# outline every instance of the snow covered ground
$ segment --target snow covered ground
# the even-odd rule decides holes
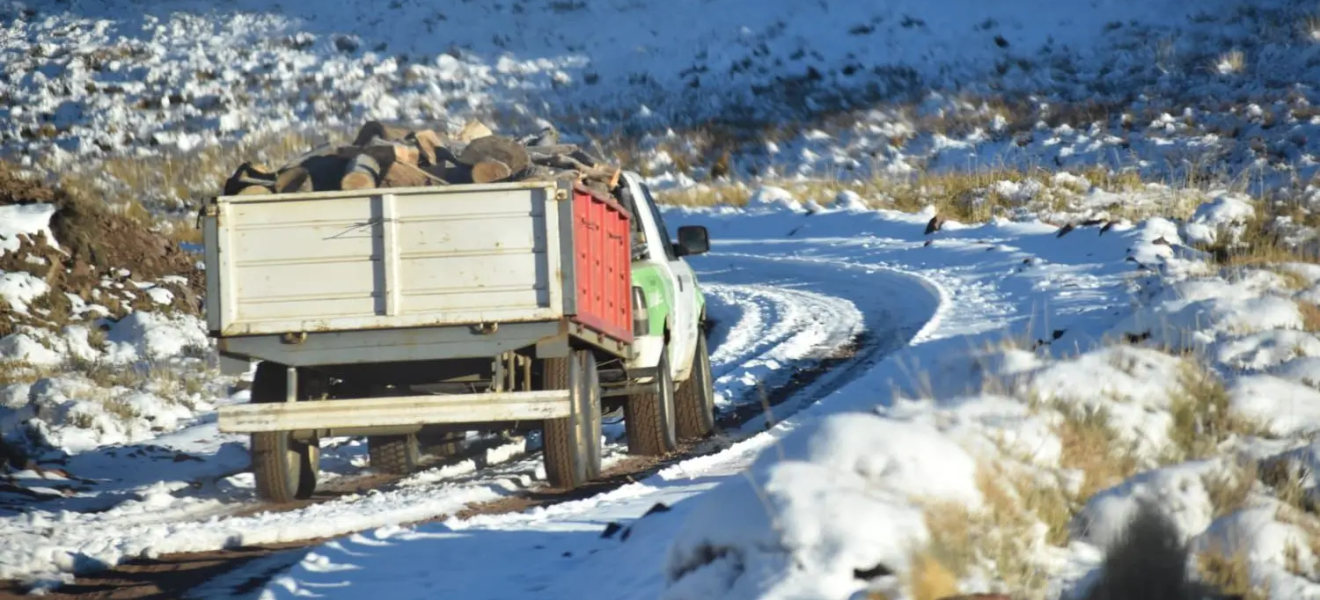
[[[0,6],[5,77],[0,90],[8,101],[0,111],[8,147],[45,147],[55,139],[68,151],[93,152],[151,142],[188,149],[224,136],[302,124],[353,125],[365,119],[451,119],[469,111],[591,112],[647,119],[704,118],[735,106],[766,111],[796,93],[788,81],[812,85],[803,108],[871,87],[873,93],[965,84],[1000,70],[1025,69],[1010,80],[1039,86],[1058,62],[1077,62],[1084,71],[1106,64],[1108,45],[1134,45],[1112,68],[1143,68],[1142,76],[1157,80],[1161,73],[1142,60],[1156,51],[1146,38],[1192,19],[1229,45],[1250,39],[1257,14],[1288,4],[1270,1],[1240,14],[1228,0],[1209,3],[1172,0],[1155,4],[1126,0],[1067,4],[1030,0],[991,5],[960,0],[935,5],[909,0],[870,5],[823,0],[819,3],[687,0],[676,4],[592,0],[467,3],[441,7],[415,1],[325,2],[274,5],[266,0],[241,0],[220,5],[192,0],[96,0],[48,5],[9,1]],[[1051,65],[1035,72],[1019,64],[1033,62]],[[1073,71],[1069,85],[1087,78]]]
[[[210,194],[238,160],[210,146],[239,140],[260,157],[265,137],[305,129],[313,137],[373,119],[430,121],[453,130],[475,115],[502,129],[554,120],[572,142],[599,138],[674,199],[728,194],[749,206],[669,209],[669,225],[705,224],[716,241],[712,254],[694,259],[718,323],[710,338],[721,411],[746,411],[799,367],[846,358],[772,414],[725,433],[716,450],[604,494],[520,513],[456,518],[462,508],[537,485],[538,462],[520,440],[385,486],[291,511],[263,512],[254,504],[244,439],[217,433],[211,410],[247,394],[207,365],[203,325],[177,310],[180,281],[109,271],[88,290],[54,289],[41,268],[51,256],[17,237],[41,235],[58,247],[49,203],[0,206],[0,317],[19,325],[0,341],[0,434],[48,450],[34,466],[12,458],[0,488],[0,577],[50,582],[132,557],[356,533],[265,561],[196,589],[202,597],[399,597],[598,598],[936,598],[950,592],[1004,589],[1024,598],[1079,597],[1109,576],[1102,562],[1140,506],[1155,505],[1192,552],[1188,571],[1234,594],[1260,583],[1272,599],[1320,597],[1315,433],[1320,425],[1320,270],[1303,257],[1317,255],[1319,117],[1320,13],[1298,1],[917,2],[533,1],[437,4],[410,0],[306,3],[86,0],[56,3],[0,2],[0,153],[114,197],[174,210]],[[353,480],[365,462],[361,445],[325,447],[327,485]],[[1266,251],[1226,264],[1216,252],[1264,240]],[[748,187],[706,187],[717,166]],[[250,590],[249,574],[282,572],[262,589]],[[67,315],[50,301],[69,290]],[[953,219],[924,233],[935,214]]]
[[[70,454],[58,473],[19,471],[11,478],[32,493],[45,493],[55,484],[79,480],[67,498],[60,494],[36,503],[25,497],[8,515],[0,515],[0,579],[20,579],[45,585],[129,559],[326,537],[451,515],[471,503],[495,499],[543,480],[539,457],[523,458],[525,443],[508,443],[471,459],[424,471],[380,490],[349,494],[301,509],[267,513],[254,499],[252,475],[247,472],[246,436],[219,434],[208,405],[196,407],[196,417],[177,421],[145,441],[102,436],[85,444],[63,444]],[[808,368],[854,342],[863,329],[880,336],[867,350],[876,354],[899,347],[922,322],[920,309],[933,309],[934,300],[873,299],[865,286],[876,281],[817,274],[808,266],[770,276],[753,261],[743,270],[734,261],[728,272],[709,275],[711,314],[719,324],[713,332],[713,369],[721,412],[761,402],[761,390],[784,384],[797,369]],[[367,460],[361,441],[324,448],[323,479],[330,489],[344,476],[361,474]],[[606,429],[611,438],[606,465],[621,458],[621,424]],[[96,434],[100,429],[70,425],[54,443]],[[72,385],[70,377],[55,377],[31,384],[30,388]],[[215,404],[246,401],[247,391],[239,391]],[[27,398],[28,384],[10,386],[15,397]],[[61,398],[67,406],[94,407],[96,403]],[[905,277],[889,275],[890,286],[907,285]],[[476,472],[477,460],[494,468]],[[33,415],[15,415],[15,422]]]

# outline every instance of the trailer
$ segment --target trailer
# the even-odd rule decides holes
[[[250,403],[222,407],[217,414],[221,431],[250,434],[252,467],[259,497],[278,503],[311,496],[316,484],[321,439],[366,436],[372,468],[401,474],[415,469],[428,440],[445,449],[469,431],[539,430],[548,483],[572,489],[601,474],[601,410],[626,406],[630,450],[653,454],[672,450],[675,430],[710,430],[713,409],[705,344],[687,338],[705,309],[690,271],[659,268],[674,254],[699,254],[708,246],[703,228],[681,228],[679,243],[671,243],[647,190],[630,174],[611,195],[569,182],[537,181],[267,195],[238,195],[215,198],[203,209],[208,327],[224,359],[256,363]],[[676,408],[676,382],[698,381],[688,392],[702,408]],[[682,337],[679,367],[673,367],[672,338]],[[680,414],[696,414],[685,428],[678,425]]]

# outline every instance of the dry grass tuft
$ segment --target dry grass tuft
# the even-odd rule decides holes
[[[24,362],[10,359],[2,359],[0,363],[0,385],[21,384],[30,384],[50,375],[49,369]]]
[[[1314,579],[1320,566],[1317,562],[1320,558],[1320,522],[1314,514],[1303,511],[1291,506],[1280,506],[1275,515],[1275,521],[1295,526],[1300,530],[1302,537],[1301,543],[1305,544],[1311,558],[1309,562],[1302,559],[1300,549],[1296,543],[1290,542],[1285,555],[1286,567],[1290,572],[1303,577]]]
[[[1215,70],[1221,74],[1240,74],[1244,72],[1246,67],[1244,52],[1235,49],[1220,55],[1214,65]]]
[[[1174,445],[1170,462],[1207,458],[1216,455],[1220,444],[1232,437],[1240,435],[1260,435],[1266,431],[1263,426],[1250,420],[1232,414],[1230,410],[1230,397],[1219,378],[1189,360],[1185,363],[1179,377],[1179,387],[1171,395],[1171,415],[1170,438]]]
[[[1226,469],[1203,476],[1203,481],[1214,511],[1213,515],[1216,518],[1231,514],[1246,507],[1258,475],[1256,462],[1251,460],[1235,461]]]
[[[976,536],[977,518],[963,504],[948,502],[926,504],[924,514],[926,527],[930,533],[932,542],[926,552],[958,576],[966,575],[977,560],[977,549],[974,543]]]
[[[1302,300],[1297,300],[1296,302],[1299,313],[1302,319],[1302,326],[1305,331],[1314,333],[1320,331],[1320,307],[1313,303]]]
[[[1245,600],[1269,600],[1269,591],[1253,585],[1249,563],[1245,554],[1241,552],[1229,554],[1221,548],[1214,547],[1195,556],[1196,570],[1203,582],[1212,586],[1224,595]]]
[[[137,418],[139,415],[133,407],[124,401],[117,399],[111,399],[101,403],[107,413],[114,416],[122,421],[128,421]]]
[[[1249,266],[1271,268],[1283,275],[1286,269],[1278,269],[1277,265],[1288,263],[1320,263],[1320,257],[1296,247],[1289,246],[1269,224],[1275,221],[1276,216],[1287,216],[1278,212],[1287,208],[1276,204],[1265,204],[1258,209],[1262,214],[1247,222],[1235,243],[1228,234],[1219,236],[1215,244],[1197,246],[1199,249],[1210,254],[1213,261],[1218,264],[1231,267]]]
[[[205,374],[201,368],[190,369],[170,364],[154,362],[132,366],[117,365],[96,361],[75,360],[70,361],[64,370],[81,373],[99,388],[106,389],[122,388],[149,391],[168,399],[185,403],[191,397],[203,392],[206,384]]]
[[[1311,287],[1312,283],[1310,279],[1293,270],[1278,265],[1274,265],[1267,268],[1280,278],[1282,284],[1289,290],[1298,291],[1307,289]]]
[[[1315,508],[1308,491],[1306,483],[1310,476],[1309,470],[1304,462],[1285,456],[1264,460],[1257,469],[1257,479],[1270,488],[1280,502],[1300,512],[1313,512]]]
[[[1120,438],[1110,424],[1108,413],[1103,407],[1093,410],[1081,406],[1058,404],[1056,408],[1064,418],[1056,428],[1062,447],[1061,463],[1064,467],[1081,470],[1084,475],[1084,481],[1079,493],[1081,499],[1089,498],[1096,493],[1119,483],[1136,472],[1139,465],[1135,455]]]
[[[1047,527],[1046,542],[1055,545],[1066,543],[1068,522],[1072,513],[1062,491],[1021,472],[1013,473],[999,465],[983,464],[977,473],[977,482],[985,500],[983,510],[972,511],[962,504],[943,502],[926,505],[925,518],[932,542],[926,552],[954,579],[967,575],[975,568],[984,566],[992,571],[985,575],[1000,583],[1016,598],[1041,598],[1045,590],[1045,582],[1040,565],[1035,562],[1035,551],[1041,522]]]
[[[657,193],[656,203],[678,206],[703,207],[712,207],[725,205],[735,207],[744,207],[753,192],[749,188],[738,186],[700,186],[681,190],[669,190]]]
[[[1145,185],[1138,170],[1124,169],[1116,172],[1110,169],[1100,166],[1096,166],[1085,170],[1081,174],[1091,185],[1112,192],[1129,192],[1142,189]]]
[[[907,574],[908,586],[911,591],[912,600],[939,600],[953,596],[959,593],[958,579],[956,575],[929,552],[919,552],[913,557],[911,571]]]

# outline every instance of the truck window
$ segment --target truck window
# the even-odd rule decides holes
[[[656,204],[647,186],[639,183],[645,197],[648,208],[654,220],[662,238],[660,242],[664,249],[668,261],[674,261],[678,258],[671,241],[670,234],[663,220]]]

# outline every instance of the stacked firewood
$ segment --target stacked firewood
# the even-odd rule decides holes
[[[328,144],[310,151],[275,169],[258,163],[246,162],[225,182],[223,195],[277,194],[384,188],[493,183],[516,181],[575,181],[607,194],[616,186],[621,171],[573,144],[559,144],[558,134],[553,128],[519,138],[494,135],[489,128],[477,121],[469,122],[452,140],[429,129],[414,130],[372,121],[364,125],[351,145]]]

